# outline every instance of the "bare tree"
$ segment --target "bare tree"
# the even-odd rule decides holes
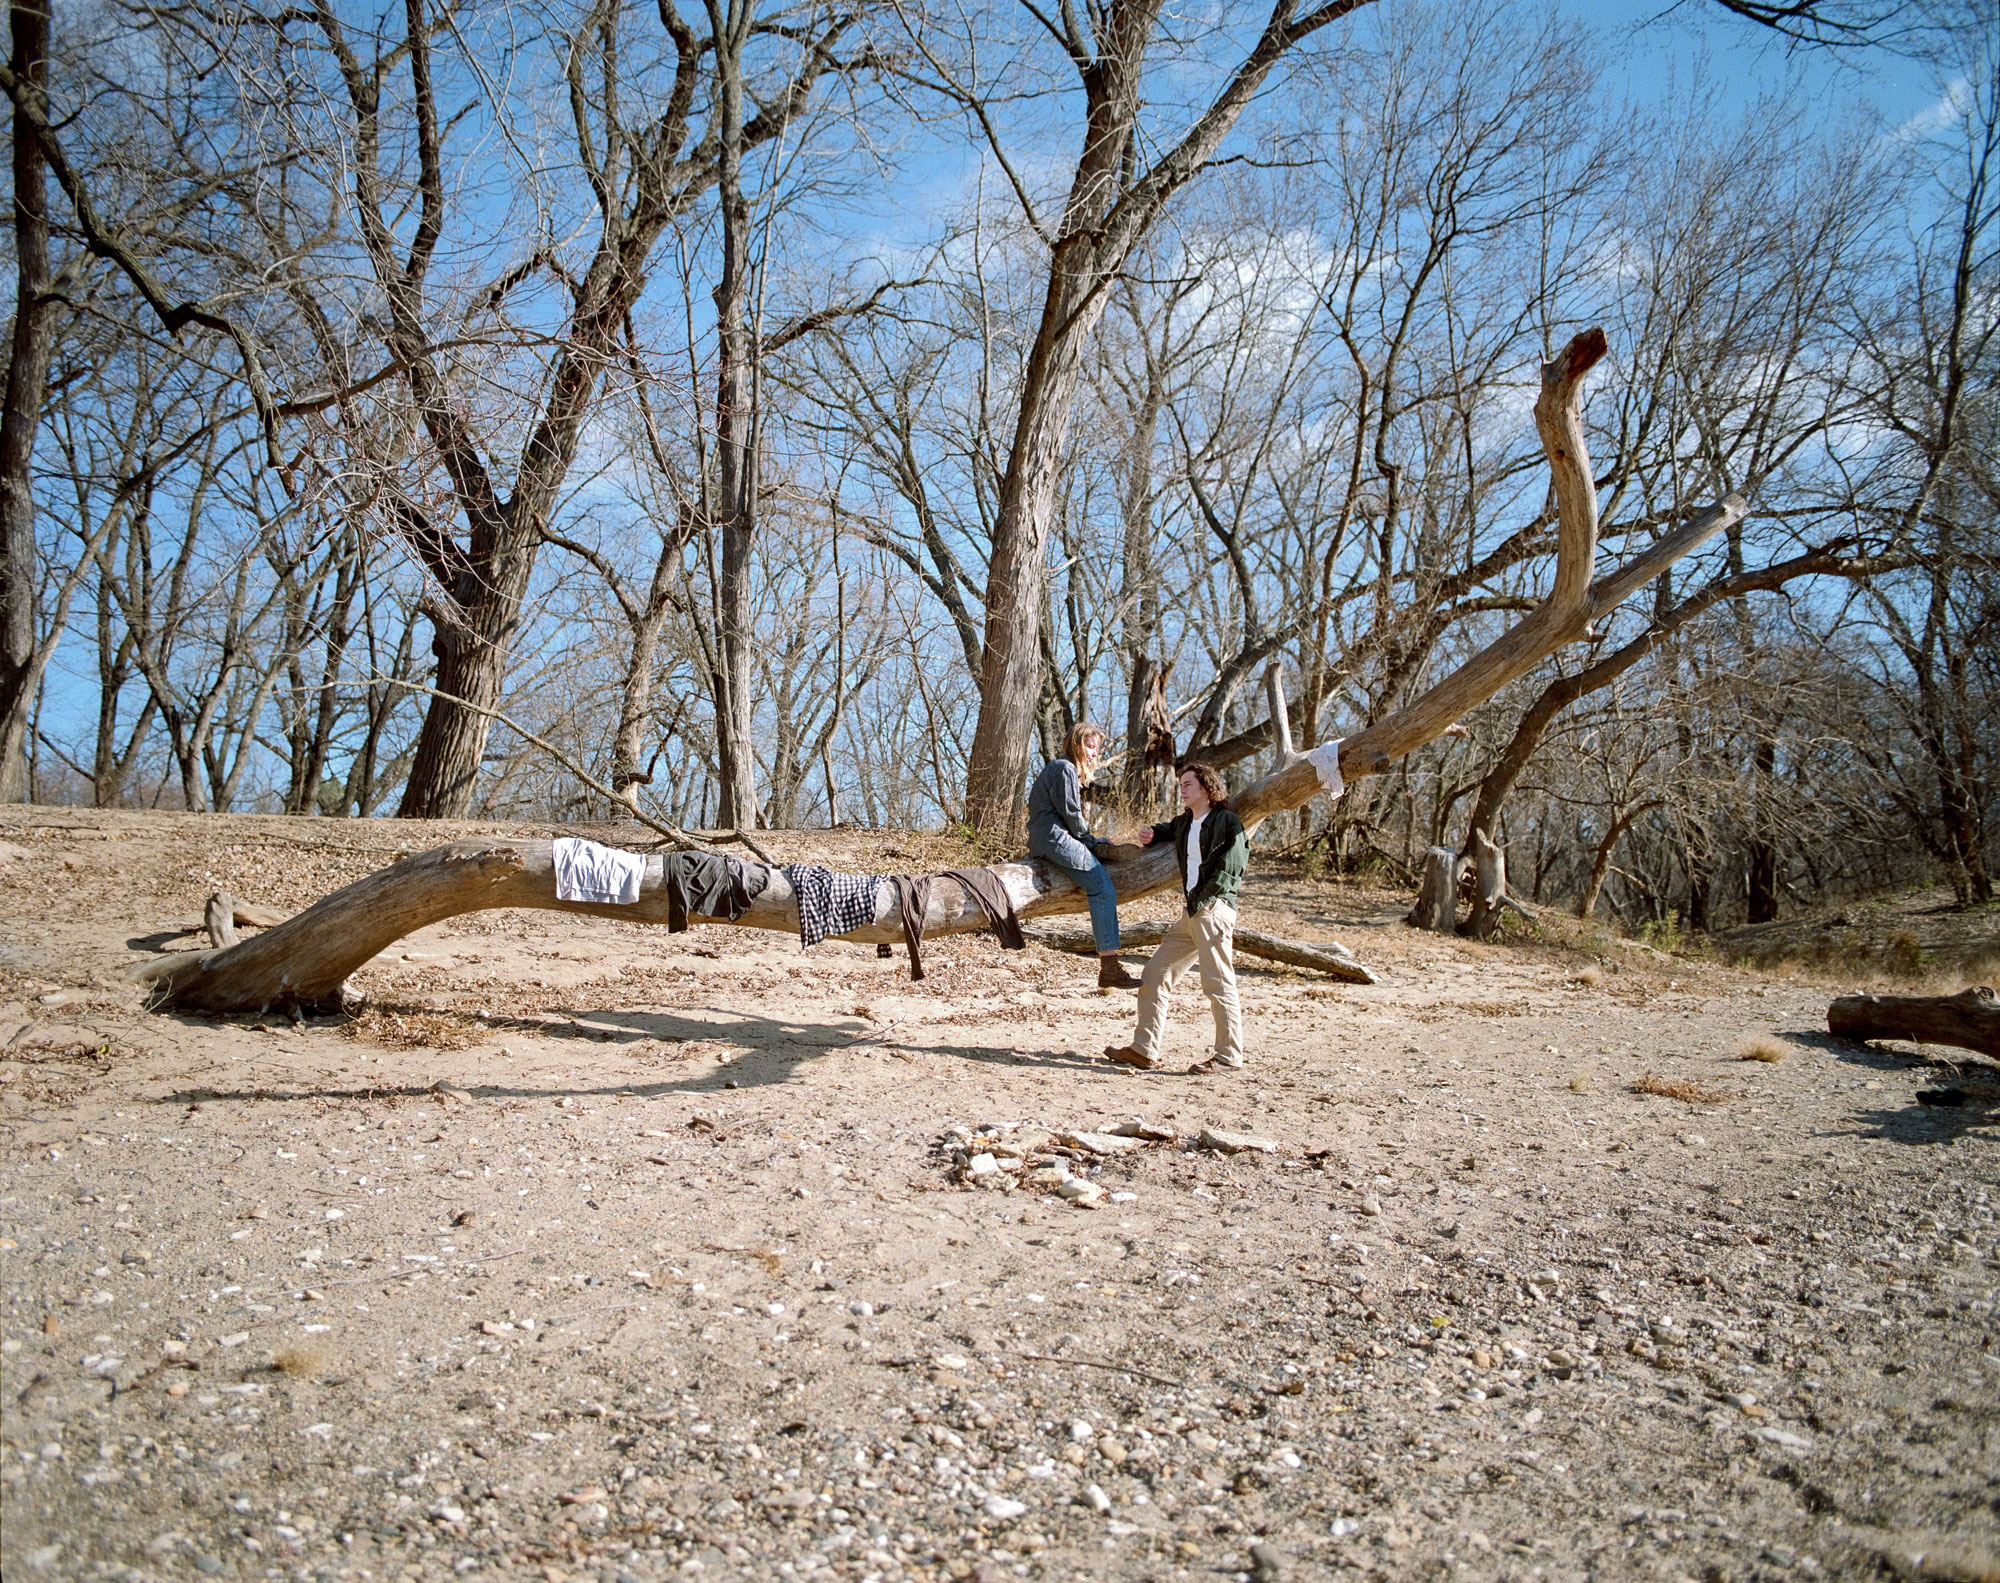
[[[1054,16],[1027,6],[1075,70],[1082,92],[1082,145],[1059,216],[1047,218],[997,140],[985,83],[948,63],[925,29],[912,26],[910,43],[926,67],[922,82],[965,108],[988,135],[1030,226],[1047,249],[1046,288],[1017,393],[1017,408],[996,504],[985,587],[980,713],[967,772],[967,817],[994,826],[1016,826],[1022,816],[1030,736],[1043,683],[1044,555],[1056,505],[1072,404],[1091,339],[1123,261],[1161,218],[1172,199],[1210,163],[1276,65],[1301,42],[1368,2],[1337,0],[1303,9],[1293,0],[1276,0],[1252,42],[1184,132],[1157,143],[1139,122],[1143,80],[1159,33],[1161,0],[1115,0],[1085,17],[1067,4]],[[1143,150],[1165,144],[1150,160]]]

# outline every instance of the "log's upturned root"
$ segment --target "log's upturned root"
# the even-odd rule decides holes
[[[1950,1045],[1973,1050],[1990,1058],[2000,1059],[2000,997],[1988,986],[1976,986],[1949,996],[1890,996],[1858,995],[1839,997],[1829,1005],[1828,1026],[1832,1035],[1860,1041],[1890,1039]]]

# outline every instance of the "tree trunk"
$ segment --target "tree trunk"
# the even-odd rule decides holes
[[[966,818],[978,828],[1017,831],[1023,822],[1031,736],[1043,683],[1042,625],[1046,600],[1045,557],[1074,395],[1086,344],[1103,312],[1103,292],[1089,250],[1078,237],[1075,245],[1058,251],[1046,293],[1043,313],[1024,377],[1019,416],[999,494],[986,589],[986,615],[980,677],[981,704],[968,763]]]
[[[1121,511],[1123,532],[1121,638],[1129,681],[1125,727],[1125,754],[1121,776],[1123,801],[1134,811],[1151,805],[1161,725],[1171,752],[1171,719],[1164,719],[1166,673],[1153,656],[1160,616],[1159,576],[1154,554],[1152,462],[1164,390],[1159,361],[1153,355],[1149,335],[1129,284],[1123,295],[1137,338],[1146,355],[1146,383],[1134,413],[1124,449]]]
[[[1776,770],[1776,743],[1774,729],[1761,729],[1753,756],[1752,773],[1751,834],[1748,846],[1747,923],[1758,924],[1775,921],[1778,916],[1778,855],[1775,832],[1774,794],[1771,786]]]
[[[1015,430],[998,496],[987,582],[980,708],[967,770],[967,819],[980,829],[1015,830],[1022,824],[1030,743],[1041,686],[1039,644],[1045,551],[1077,380],[1112,280],[1176,195],[1208,164],[1281,58],[1305,37],[1347,15],[1355,5],[1335,0],[1299,15],[1295,0],[1274,0],[1257,40],[1179,142],[1142,165],[1138,108],[1146,58],[1163,0],[1114,0],[1090,10],[1093,38],[1084,37],[1075,7],[1061,10],[1066,47],[1080,74],[1086,108],[1083,144],[1060,222],[1045,238],[1051,254],[1042,315],[1026,363]]]
[[[1502,913],[1511,905],[1525,917],[1527,912],[1508,896],[1504,849],[1481,831],[1473,831],[1470,844],[1476,879],[1473,908],[1460,933],[1484,941],[1497,931]]]
[[[453,617],[440,613],[432,648],[438,662],[436,689],[465,704],[433,697],[417,739],[413,760],[397,817],[448,819],[468,816],[492,721],[483,711],[498,708],[510,650],[533,557],[527,550],[502,564],[500,582],[464,579]]]
[[[347,647],[353,635],[353,605],[361,574],[361,561],[368,548],[360,523],[353,523],[343,556],[337,567],[335,591],[325,624],[324,657],[306,752],[286,807],[288,812],[309,817],[319,810],[322,787],[340,713],[339,684]]]
[[[667,607],[661,584],[666,567],[664,556],[655,577],[653,595],[633,630],[618,722],[614,735],[611,785],[615,794],[631,806],[637,807],[639,785],[651,784],[651,773],[644,768],[644,729],[651,712],[652,678]]]
[[[26,752],[32,708],[43,666],[39,661],[36,624],[37,565],[31,467],[46,390],[51,336],[49,290],[50,276],[46,161],[42,145],[16,108],[13,139],[14,236],[17,259],[16,307],[11,330],[9,368],[0,420],[0,802],[23,802],[31,796]],[[50,9],[42,0],[16,0],[10,9],[12,72],[39,93],[45,81]]]
[[[1587,919],[1593,913],[1610,869],[1617,845],[1631,825],[1643,814],[1660,805],[1659,801],[1649,801],[1632,809],[1615,819],[1594,851],[1592,865],[1576,909],[1578,919]]]
[[[1829,1005],[1828,1026],[1832,1035],[1855,1040],[1893,1039],[1952,1045],[2000,1059],[2000,998],[1991,987],[1974,986],[1951,996],[1915,997],[1858,995],[1837,998]]]
[[[755,828],[758,811],[751,688],[752,562],[758,507],[756,412],[753,351],[748,320],[750,216],[742,186],[743,108],[742,50],[750,19],[748,4],[733,0],[726,8],[710,0],[715,47],[714,74],[718,140],[718,193],[721,224],[721,269],[713,294],[717,317],[718,361],[716,415],[717,491],[713,510],[720,540],[716,617],[719,678],[716,718],[720,800],[718,823],[741,829]]]

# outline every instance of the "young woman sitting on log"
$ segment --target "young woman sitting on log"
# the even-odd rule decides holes
[[[1068,732],[1062,754],[1049,761],[1034,780],[1027,799],[1029,853],[1042,858],[1073,880],[1086,895],[1100,964],[1099,988],[1137,989],[1141,981],[1131,975],[1117,957],[1120,941],[1116,891],[1098,854],[1110,844],[1092,835],[1084,819],[1080,791],[1094,770],[1106,735],[1100,726],[1081,721]]]
[[[1112,1063],[1142,1070],[1158,1069],[1167,993],[1190,964],[1198,963],[1202,985],[1211,1003],[1215,1029],[1214,1056],[1190,1069],[1198,1074],[1231,1071],[1244,1067],[1241,1009],[1232,961],[1237,891],[1247,867],[1248,835],[1242,819],[1229,806],[1226,788],[1216,769],[1199,762],[1183,768],[1178,786],[1184,809],[1172,820],[1140,832],[1140,845],[1172,840],[1184,892],[1185,914],[1170,927],[1146,967],[1139,992],[1137,1026],[1131,1045],[1106,1047],[1105,1054]]]

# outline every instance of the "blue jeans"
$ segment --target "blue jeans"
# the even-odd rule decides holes
[[[1088,868],[1071,868],[1050,858],[1045,859],[1076,883],[1083,892],[1088,903],[1096,947],[1100,954],[1115,952],[1121,946],[1116,892],[1111,878],[1102,862],[1090,855]]]

